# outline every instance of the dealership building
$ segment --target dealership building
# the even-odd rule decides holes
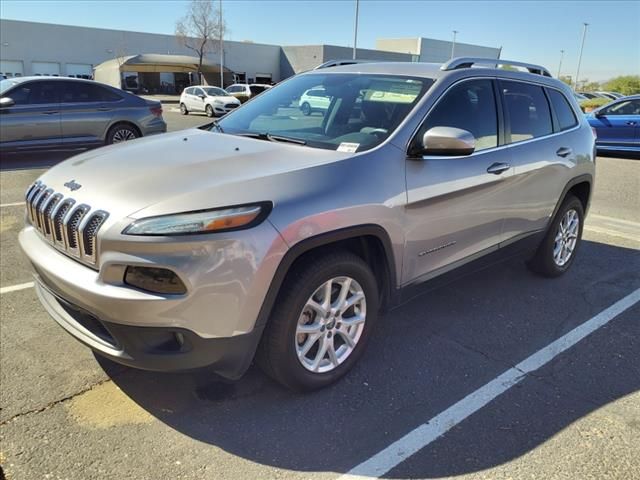
[[[135,84],[144,83],[149,87],[149,93],[176,93],[187,84],[196,82],[197,61],[193,56],[193,52],[178,43],[174,35],[156,34],[1,19],[0,24],[0,74],[8,78],[18,76],[45,75],[93,78],[97,71],[110,69],[110,85],[128,79]],[[262,83],[277,82],[330,60],[352,58],[352,48],[327,45],[284,46],[224,40],[223,45],[223,75],[225,86],[233,82]],[[357,58],[384,61],[443,62],[451,58],[452,42],[422,38],[405,38],[401,39],[378,39],[375,49],[357,49]],[[499,58],[501,49],[461,43],[455,43],[454,56],[476,56]],[[208,84],[220,84],[220,50],[206,54],[204,80]],[[119,78],[113,79],[113,63],[118,65]]]

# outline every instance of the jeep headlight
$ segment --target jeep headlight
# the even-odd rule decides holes
[[[165,236],[210,233],[250,228],[260,223],[269,214],[271,204],[257,204],[219,209],[172,214],[145,218],[135,221],[123,230],[122,234],[131,235],[148,235]]]

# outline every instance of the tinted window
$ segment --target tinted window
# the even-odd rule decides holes
[[[437,126],[454,127],[468,131],[473,134],[476,140],[476,151],[496,147],[498,142],[498,127],[496,105],[493,87],[491,80],[475,80],[462,82],[450,89],[429,114],[419,133],[419,139],[429,129]]]
[[[511,143],[522,141],[547,135],[553,132],[551,116],[549,106],[542,87],[519,82],[501,81],[500,83],[503,95],[507,121],[511,134]]]
[[[98,85],[84,82],[64,82],[62,97],[62,103],[87,103],[92,102],[115,101],[121,100],[121,97],[115,93]]]
[[[564,95],[558,91],[553,89],[547,89],[549,97],[559,123],[560,130],[565,130],[574,127],[577,123],[575,115],[572,109]]]
[[[19,86],[10,91],[7,95],[12,98],[16,105],[44,104],[53,103],[57,103],[59,100],[58,89],[58,82],[39,81],[37,82],[30,82]]]
[[[640,115],[640,100],[626,100],[628,101],[623,101],[608,107],[601,112],[605,115]]]
[[[194,91],[194,95],[200,96],[205,94],[204,93],[202,89],[198,88],[197,87]]]
[[[251,86],[249,87],[252,94],[256,95],[266,90],[266,88],[265,87],[257,86]]]

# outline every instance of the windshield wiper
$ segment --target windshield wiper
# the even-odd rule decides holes
[[[306,145],[307,142],[305,140],[267,133],[249,132],[243,132],[241,133],[235,133],[235,135],[258,139],[262,140],[266,140],[274,142],[279,142],[296,144],[301,145]]]

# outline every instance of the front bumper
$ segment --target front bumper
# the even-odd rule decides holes
[[[268,221],[252,229],[214,236],[194,236],[179,240],[134,238],[123,240],[121,236],[102,243],[100,266],[98,271],[81,264],[50,246],[34,227],[28,226],[19,233],[20,245],[32,264],[39,298],[48,312],[68,333],[100,354],[120,363],[143,369],[170,371],[190,369],[211,365],[214,371],[228,378],[238,378],[250,364],[264,326],[258,319],[268,287],[284,251],[284,242]],[[127,265],[158,266],[171,269],[182,279],[188,290],[184,295],[163,295],[139,290],[124,283],[123,274]]]
[[[41,302],[47,311],[62,328],[97,353],[118,363],[140,369],[156,371],[182,371],[208,367],[225,378],[234,379],[241,377],[251,363],[263,330],[264,326],[257,327],[251,333],[225,338],[215,338],[205,339],[186,329],[162,327],[139,327],[101,321],[90,313],[61,297],[43,283],[42,279],[36,274],[36,292]]]

